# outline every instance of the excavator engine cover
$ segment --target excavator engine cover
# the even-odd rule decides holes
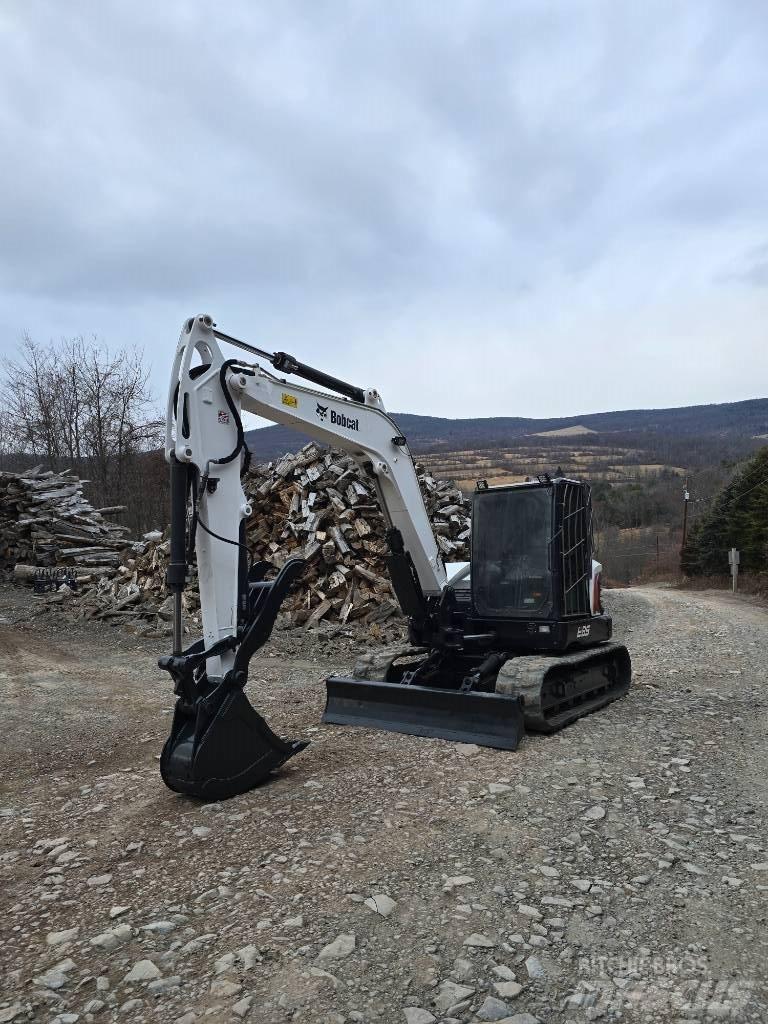
[[[163,747],[160,763],[161,775],[167,786],[174,791],[208,800],[220,800],[245,792],[264,780],[269,774],[307,746],[307,741],[283,741],[270,728],[249,702],[241,687],[229,685],[225,679],[191,707],[181,699],[177,702],[171,734]]]

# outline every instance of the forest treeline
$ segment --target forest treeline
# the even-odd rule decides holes
[[[728,553],[731,548],[737,548],[740,554],[740,572],[758,573],[768,571],[768,446],[764,446],[717,495],[704,513],[692,527],[681,561],[683,571],[689,575],[721,575],[729,572]]]

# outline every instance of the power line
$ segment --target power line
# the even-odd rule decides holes
[[[760,486],[764,483],[768,482],[768,474],[751,487],[741,493],[730,500],[732,502],[739,500],[747,494],[754,490]]]
[[[768,481],[768,474],[755,484],[738,494],[726,500],[726,510],[742,498],[756,489]],[[708,523],[722,522],[727,520],[727,513],[725,509],[722,514],[715,515],[713,512],[703,514],[708,518]]]

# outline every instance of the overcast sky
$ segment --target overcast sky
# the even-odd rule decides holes
[[[352,383],[379,388],[389,409],[449,416],[544,415],[735,400],[768,394],[768,2],[694,0],[391,2],[120,0],[4,0],[0,6],[0,205],[0,347],[11,355],[25,330],[40,342],[75,334],[98,335],[111,345],[141,344],[150,360],[156,395],[166,391],[169,361],[184,317],[210,311],[222,329],[266,348],[283,349]]]

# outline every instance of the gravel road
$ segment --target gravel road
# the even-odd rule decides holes
[[[730,595],[653,589],[608,592],[607,601],[635,662],[634,686],[626,698],[554,737],[528,736],[516,753],[355,729],[319,726],[325,674],[348,668],[362,642],[357,635],[278,634],[252,668],[251,697],[279,734],[312,739],[311,746],[260,789],[222,804],[205,805],[170,794],[159,780],[156,757],[170,724],[171,688],[155,667],[158,647],[106,627],[83,627],[56,609],[31,618],[32,598],[17,589],[0,590],[0,693],[3,743],[0,752],[0,1022],[220,1021],[421,1024],[502,1020],[510,1024],[561,1024],[591,1020],[659,1022],[768,1020],[768,883],[766,693],[768,670],[768,609]]]

